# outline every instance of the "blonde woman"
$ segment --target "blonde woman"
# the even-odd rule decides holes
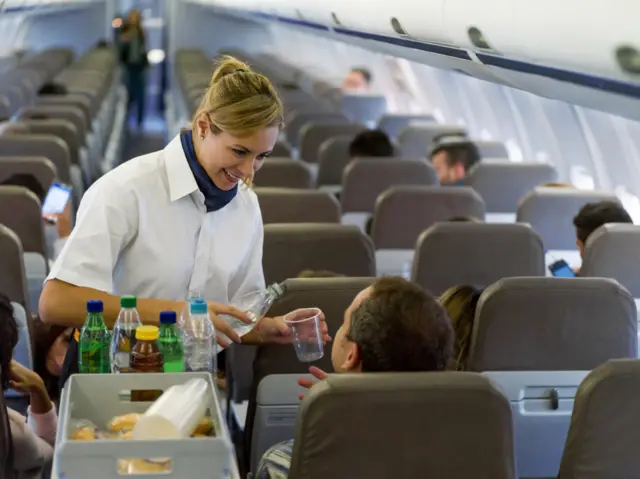
[[[447,313],[451,321],[455,333],[455,337],[452,369],[460,370],[462,371],[466,369],[477,303],[482,291],[471,286],[465,285],[450,288],[440,296],[440,303]]]
[[[189,130],[177,136],[164,149],[129,161],[103,176],[85,194],[79,208],[76,225],[54,265],[44,287],[40,302],[41,319],[45,322],[80,328],[84,322],[86,301],[93,299],[103,300],[106,325],[113,326],[120,308],[119,295],[132,294],[138,297],[138,309],[144,323],[157,325],[160,310],[183,310],[189,291],[200,291],[209,303],[209,311],[217,331],[239,343],[239,337],[220,315],[228,315],[250,322],[242,312],[229,305],[246,293],[265,287],[262,265],[263,226],[257,197],[250,187],[254,175],[271,153],[283,124],[283,105],[269,79],[232,57],[225,57],[219,62]],[[281,318],[264,318],[259,329],[244,337],[242,342],[269,341],[290,342],[290,332]],[[72,340],[62,376],[63,381],[76,364],[70,357],[77,355],[77,344]],[[217,342],[224,347],[229,346],[220,335]]]

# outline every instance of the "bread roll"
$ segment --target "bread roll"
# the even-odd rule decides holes
[[[71,433],[71,440],[90,441],[96,441],[96,434],[94,429],[90,427],[82,427],[75,430]]]
[[[213,430],[214,427],[212,417],[204,417],[199,423],[196,427],[192,434],[192,435],[205,436],[209,436]]]
[[[133,429],[141,416],[141,414],[136,413],[133,413],[114,417],[109,424],[109,429],[114,432],[125,432],[133,430]]]

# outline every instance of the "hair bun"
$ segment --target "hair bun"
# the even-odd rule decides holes
[[[211,85],[216,83],[226,76],[241,72],[250,72],[251,70],[249,66],[243,62],[231,56],[225,55],[218,60],[216,67],[211,80]]]

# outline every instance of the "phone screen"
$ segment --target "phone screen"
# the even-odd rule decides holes
[[[576,276],[572,269],[565,260],[559,260],[550,265],[549,269],[553,275],[553,276],[558,277],[575,278]]]
[[[69,186],[58,183],[53,183],[50,188],[45,198],[42,208],[42,215],[49,215],[62,214],[69,200],[71,193],[71,189]]]

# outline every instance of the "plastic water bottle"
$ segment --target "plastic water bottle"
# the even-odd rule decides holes
[[[183,334],[184,356],[185,371],[207,371],[212,373],[216,371],[216,361],[217,345],[215,328],[208,314],[208,306],[206,302],[202,300],[197,300],[190,303],[190,314],[184,325]]]
[[[130,371],[130,355],[136,341],[135,336],[137,328],[142,325],[137,309],[137,298],[134,296],[122,296],[120,301],[121,309],[113,329],[110,351],[111,373],[124,373]]]
[[[184,372],[184,352],[182,339],[176,328],[176,322],[177,316],[174,311],[164,311],[160,313],[160,330],[158,342],[159,347],[164,356],[164,372]]]
[[[239,306],[251,320],[251,323],[245,323],[235,318],[228,316],[225,317],[226,320],[238,335],[242,337],[254,329],[258,323],[267,313],[276,300],[280,298],[286,291],[286,287],[281,283],[274,283],[263,290],[250,293],[241,299],[242,304]]]
[[[110,373],[109,358],[110,335],[104,321],[103,314],[104,307],[102,301],[96,300],[91,300],[87,302],[87,310],[88,314],[80,334],[79,341],[78,367],[80,373]]]
[[[190,290],[188,294],[187,300],[187,304],[181,313],[176,323],[178,328],[180,332],[184,331],[186,323],[190,315],[190,305],[191,303],[199,300],[204,302],[204,298],[200,292],[194,290]]]

